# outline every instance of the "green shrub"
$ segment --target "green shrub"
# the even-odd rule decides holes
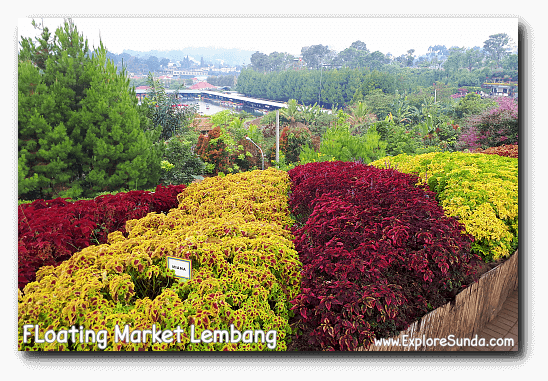
[[[166,185],[172,185],[186,184],[190,183],[199,176],[203,175],[205,167],[205,165],[201,159],[193,152],[192,143],[178,137],[174,137],[165,142],[166,147],[164,154],[164,159],[169,165],[166,164],[163,175],[160,180],[160,182]]]
[[[300,164],[324,161],[352,161],[359,160],[368,163],[385,155],[386,143],[382,141],[379,134],[374,126],[370,127],[364,135],[358,136],[351,135],[349,124],[345,122],[345,114],[339,112],[339,121],[336,125],[329,128],[322,138],[319,152],[315,152],[309,147],[302,150],[300,156]]]

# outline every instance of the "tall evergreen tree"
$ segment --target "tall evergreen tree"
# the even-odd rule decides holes
[[[483,48],[491,58],[496,64],[498,69],[500,66],[501,60],[509,54],[507,51],[510,39],[508,35],[504,33],[498,33],[500,34],[490,35],[488,40],[484,41],[484,45]]]
[[[71,118],[79,108],[79,104],[89,83],[84,74],[84,67],[90,62],[88,46],[70,19],[65,21],[63,29],[58,27],[53,37],[47,28],[43,28],[40,36],[35,43],[29,38],[22,38],[19,59],[18,85],[19,91],[18,127],[19,147],[19,194],[30,198],[47,197],[54,195],[72,195],[66,192],[70,187],[70,182],[79,176],[76,158],[79,148],[77,141],[72,137],[74,133]]]
[[[101,45],[92,58],[86,41],[78,32],[76,27],[69,18],[63,26],[57,29],[53,38],[45,27],[36,43],[29,38],[22,38],[19,59],[18,87],[19,91],[18,129],[19,145],[19,198],[39,198],[92,196],[99,191],[113,191],[121,188],[130,189],[154,185],[160,174],[160,156],[153,143],[157,138],[155,130],[143,131],[135,94],[129,90],[129,82],[124,73],[117,73],[115,64],[106,59],[106,49]]]
[[[19,140],[18,144],[19,152],[18,170],[19,186],[19,195],[26,194],[35,196],[31,198],[43,196],[41,190],[46,193],[53,193],[54,189],[58,189],[65,186],[69,181],[72,174],[68,168],[70,164],[67,160],[73,146],[63,121],[53,122],[43,115],[50,114],[55,108],[55,100],[52,95],[48,93],[48,88],[44,82],[38,68],[28,61],[19,62],[18,69],[19,78],[18,85],[18,110]]]
[[[86,73],[92,80],[84,98],[81,103],[81,109],[74,117],[75,125],[85,127],[82,136],[82,154],[81,161],[85,177],[79,181],[83,188],[95,192],[116,190],[121,188],[138,189],[157,182],[161,174],[160,166],[161,154],[159,146],[153,146],[153,139],[157,139],[159,131],[144,131],[140,125],[140,120],[135,93],[129,90],[129,80],[123,70],[119,75],[113,62],[106,59],[106,51],[101,42],[99,47],[94,53],[91,63],[86,68]]]

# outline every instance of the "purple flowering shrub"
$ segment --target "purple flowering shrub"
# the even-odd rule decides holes
[[[480,114],[472,116],[466,121],[464,130],[459,139],[458,146],[462,149],[467,149],[474,150],[480,148],[494,147],[511,144],[518,144],[518,104],[516,100],[506,97],[496,98],[497,105],[496,107],[486,110]]]

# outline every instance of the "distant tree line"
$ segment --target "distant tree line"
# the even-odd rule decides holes
[[[273,52],[268,55],[257,51],[251,56],[249,68],[259,72],[283,71],[293,68],[298,69],[303,68],[315,70],[319,69],[323,66],[334,67],[381,69],[388,64],[404,67],[416,67],[442,69],[464,68],[470,71],[474,68],[483,67],[503,68],[507,70],[513,69],[517,70],[517,55],[509,53],[511,40],[509,36],[503,33],[492,35],[484,42],[483,48],[478,47],[468,48],[454,46],[448,49],[445,45],[434,45],[429,47],[427,55],[416,58],[415,49],[409,49],[406,54],[394,57],[389,53],[385,54],[379,51],[370,52],[365,43],[359,40],[355,41],[347,48],[339,52],[332,50],[326,45],[314,45],[301,48],[301,57],[296,57],[288,53]],[[448,64],[443,64],[449,60]]]
[[[296,58],[286,53],[272,53],[268,55],[257,52],[251,56],[251,65],[240,73],[237,84],[237,90],[246,95],[282,101],[296,99],[299,103],[311,105],[317,103],[325,107],[342,106],[350,103],[358,96],[365,96],[377,90],[385,94],[420,92],[428,88],[433,92],[433,83],[440,83],[456,89],[464,86],[479,87],[489,78],[498,78],[517,81],[518,71],[518,55],[508,53],[509,36],[503,34],[489,36],[482,49],[452,47],[448,49],[442,45],[431,46],[428,54],[419,61],[414,58],[414,50],[410,49],[407,54],[393,59],[389,56],[378,51],[370,53],[365,43],[356,40],[349,48],[337,53],[322,45],[316,45],[302,48],[302,58]]]
[[[170,61],[169,59],[165,58],[160,59],[154,56],[151,56],[147,58],[141,58],[125,53],[118,54],[107,52],[107,58],[111,60],[118,68],[120,70],[124,67],[128,72],[145,74],[149,72],[154,72],[165,69],[168,65]]]
[[[215,86],[224,86],[233,87],[235,84],[235,80],[236,76],[234,75],[221,75],[217,76],[209,76],[207,77],[206,82],[211,84]]]

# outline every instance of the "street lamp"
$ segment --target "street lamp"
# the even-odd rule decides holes
[[[264,170],[264,157],[262,149],[251,139],[247,136],[246,135],[246,139],[250,141],[252,143],[259,149],[261,153],[262,165],[262,170]]]

